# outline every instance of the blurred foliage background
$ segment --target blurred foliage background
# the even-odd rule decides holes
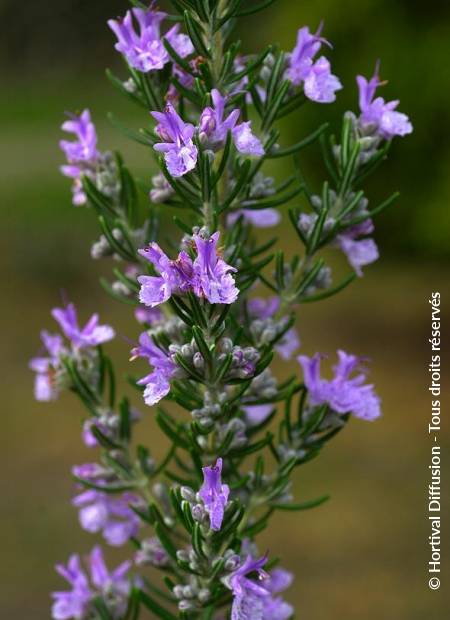
[[[314,512],[279,516],[262,543],[296,573],[296,584],[288,596],[296,605],[298,618],[313,620],[444,620],[450,607],[443,590],[431,593],[427,588],[428,534],[426,507],[430,446],[427,431],[430,408],[428,381],[429,294],[433,290],[442,290],[444,327],[450,320],[448,274],[450,251],[450,141],[450,65],[447,61],[450,30],[450,5],[444,0],[426,3],[415,0],[306,0],[299,2],[280,0],[259,16],[241,20],[245,51],[254,51],[275,40],[287,51],[294,46],[297,28],[308,23],[313,30],[324,18],[324,34],[335,46],[329,56],[345,87],[334,106],[309,105],[283,122],[286,140],[294,143],[326,118],[336,124],[345,110],[356,108],[355,73],[371,75],[376,58],[382,58],[381,76],[389,81],[382,96],[401,99],[400,110],[410,115],[416,131],[410,137],[395,140],[388,163],[372,179],[367,191],[373,205],[397,188],[401,191],[401,200],[378,220],[376,238],[383,256],[361,279],[339,297],[299,311],[299,326],[305,353],[345,349],[373,357],[373,378],[384,401],[384,419],[372,424],[354,422],[319,459],[298,472],[295,492],[299,501],[330,491],[333,500]],[[0,382],[4,405],[1,454],[3,459],[1,525],[3,537],[0,577],[0,611],[3,618],[37,620],[49,617],[49,592],[62,586],[52,567],[74,550],[87,551],[95,540],[78,529],[76,513],[69,504],[72,490],[69,473],[70,465],[95,459],[79,441],[80,406],[67,395],[50,407],[32,401],[32,378],[25,365],[37,349],[39,328],[51,325],[48,310],[59,302],[59,290],[64,288],[80,308],[83,317],[96,310],[122,334],[135,339],[138,331],[125,309],[107,298],[98,285],[98,275],[110,272],[107,264],[91,264],[88,248],[97,235],[94,214],[70,206],[69,182],[57,173],[62,156],[57,147],[64,110],[92,109],[103,149],[120,148],[132,170],[145,179],[152,171],[152,156],[142,147],[128,142],[106,122],[106,112],[111,110],[132,128],[148,123],[148,118],[119,97],[104,77],[104,67],[122,69],[105,19],[125,12],[126,0],[50,0],[26,5],[7,0],[0,4],[1,136],[0,142],[2,321],[4,328]],[[320,184],[324,175],[316,149],[312,146],[302,157],[313,189]],[[148,411],[141,429],[159,456],[159,437]],[[111,347],[125,370],[129,345],[120,338]],[[295,240],[285,227],[278,231],[291,252],[295,250]],[[442,448],[449,449],[449,436],[442,433]],[[448,394],[450,385],[446,377],[443,392]]]

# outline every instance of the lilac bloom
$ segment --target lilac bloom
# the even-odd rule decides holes
[[[335,92],[343,88],[337,77],[331,73],[331,67],[330,63],[325,57],[321,56],[312,66],[304,81],[304,90],[305,94],[310,100],[321,103],[329,103],[335,101],[336,97]]]
[[[293,607],[282,599],[282,597],[276,595],[288,588],[291,584],[293,579],[293,574],[281,568],[276,568],[270,574],[266,586],[271,595],[270,598],[265,599],[262,620],[287,620],[292,617],[294,611]]]
[[[224,145],[228,132],[231,131],[234,144],[239,152],[243,154],[260,156],[264,154],[264,149],[259,139],[251,132],[251,121],[241,123],[236,125],[240,112],[237,108],[232,110],[225,119],[224,114],[227,97],[222,96],[216,88],[211,91],[213,107],[208,107],[203,110],[200,118],[199,129],[200,137],[204,137],[212,148],[219,148]]]
[[[264,404],[260,405],[246,405],[242,407],[245,415],[245,421],[248,427],[257,426],[263,423],[267,418],[273,410],[273,406],[270,404]]]
[[[97,425],[95,424],[95,420],[91,419],[87,419],[83,425],[82,434],[82,440],[86,447],[97,447],[98,443],[96,438],[92,431],[92,427]],[[105,430],[102,428],[99,429],[103,432]]]
[[[59,591],[52,594],[54,601],[52,608],[52,618],[55,620],[81,619],[87,617],[93,594],[87,577],[81,566],[79,555],[72,555],[69,559],[67,566],[60,564],[56,565],[56,570],[72,587],[72,591]]]
[[[320,366],[321,357],[318,353],[313,357],[299,356],[298,360],[302,366],[304,375],[304,382],[308,390],[309,403],[313,406],[319,406],[326,403],[332,410],[340,414],[350,413],[356,417],[367,420],[373,420],[381,415],[380,400],[371,384],[364,385],[366,378],[367,372],[360,367],[362,358],[338,350],[338,364],[334,366],[334,376],[332,380],[321,379]],[[358,371],[362,371],[352,378],[351,375]]]
[[[287,361],[291,359],[296,350],[300,347],[301,343],[296,329],[293,327],[289,329],[277,343],[275,346],[275,348],[278,353],[283,360]]]
[[[242,209],[234,211],[227,216],[227,225],[231,228],[242,215],[245,222],[247,222],[258,228],[268,228],[276,225],[280,222],[281,218],[279,211],[276,209],[269,208],[260,210],[246,209]]]
[[[177,65],[174,64],[172,68],[172,76],[183,86],[188,89],[192,89],[195,81],[193,75],[187,72]],[[167,101],[173,102],[179,99],[180,95],[175,84],[171,83],[169,86],[166,96]],[[194,62],[191,61],[190,65],[194,66]]]
[[[213,107],[206,107],[203,111],[200,118],[199,127],[200,136],[205,136],[211,145],[220,147],[225,143],[228,132],[233,130],[236,125],[240,112],[239,108],[232,110],[228,116],[224,119],[224,113],[227,97],[223,97],[217,89],[213,89],[211,92]]]
[[[263,557],[258,560],[254,560],[249,554],[243,564],[227,578],[225,584],[233,591],[233,601],[231,615],[231,620],[263,620],[264,616],[264,607],[266,602],[270,600],[271,594],[266,585],[269,579],[269,575],[261,568],[267,563],[267,557]],[[255,579],[248,577],[252,573],[256,573]]]
[[[403,136],[412,132],[413,128],[406,114],[395,111],[400,101],[396,100],[387,103],[381,96],[374,99],[376,89],[384,83],[380,81],[379,74],[379,63],[377,63],[375,69],[374,75],[369,81],[364,77],[360,75],[356,78],[359,90],[359,104],[361,112],[360,121],[362,125],[375,125],[378,134],[384,139],[389,140],[396,136]]]
[[[237,150],[243,154],[256,156],[260,156],[264,155],[264,148],[260,140],[252,133],[251,126],[251,121],[247,121],[241,123],[235,127],[232,131],[233,140]]]
[[[169,173],[174,177],[178,177],[182,176],[195,168],[197,161],[197,149],[192,140],[194,133],[194,126],[189,123],[185,123],[176,112],[172,104],[168,103],[164,112],[151,112],[152,116],[159,122],[155,129],[162,142],[154,144],[154,149],[158,152],[164,153],[165,160]]]
[[[64,308],[56,308],[52,310],[52,316],[59,324],[66,337],[70,340],[73,346],[77,349],[96,346],[112,339],[115,335],[113,328],[107,325],[99,325],[99,318],[97,314],[92,315],[84,327],[80,328],[78,324],[77,313],[74,304],[70,303]]]
[[[132,565],[130,561],[125,561],[112,571],[108,570],[105,564],[101,547],[95,546],[90,555],[90,565],[91,581],[98,591],[108,598],[113,599],[114,609],[112,611],[115,618],[121,618],[126,609],[127,600],[131,587],[130,580],[127,574]]]
[[[109,470],[102,466],[97,463],[87,463],[80,465],[76,465],[72,467],[72,473],[75,477],[91,482],[102,484],[105,477],[108,476]]]
[[[29,364],[30,369],[36,373],[34,387],[34,393],[36,400],[44,402],[54,400],[58,397],[59,391],[55,382],[55,375],[60,363],[60,356],[65,350],[63,345],[62,336],[55,334],[51,334],[45,330],[41,330],[41,337],[47,356],[41,356],[33,358]]]
[[[130,66],[144,73],[156,70],[160,70],[170,61],[170,57],[163,43],[160,31],[161,22],[167,17],[166,13],[150,9],[146,10],[134,8],[126,13],[125,17],[114,20],[109,20],[108,24],[115,34],[118,40],[115,47],[126,59]],[[164,36],[180,57],[185,57],[194,52],[193,46],[188,36],[178,33],[180,25],[176,24]],[[139,29],[137,30],[135,26],[135,22]]]
[[[374,229],[372,219],[368,219],[363,222],[347,229],[336,237],[336,243],[346,256],[350,264],[360,278],[363,274],[362,267],[376,261],[379,257],[378,247],[373,239],[357,239],[361,236],[371,234]]]
[[[185,292],[190,289],[193,272],[193,265],[191,260],[185,252],[180,252],[177,261],[171,260],[161,249],[156,243],[152,243],[146,248],[139,250],[139,254],[152,263],[155,269],[161,275],[156,277],[152,276],[139,276],[137,279],[141,286],[139,297],[140,301],[147,306],[154,307],[168,300],[172,294],[177,294]]]
[[[217,253],[217,245],[220,233],[216,232],[209,238],[205,239],[198,235],[194,235],[194,240],[197,251],[197,256],[194,261],[193,265],[194,271],[194,291],[196,295],[200,297],[204,296],[210,303],[229,304],[233,304],[239,295],[239,291],[235,284],[235,281],[231,273],[237,270],[225,262]]]
[[[327,59],[322,56],[314,62],[314,58],[319,51],[323,43],[330,45],[324,38],[320,37],[321,26],[315,35],[311,33],[308,27],[304,27],[298,30],[296,45],[289,58],[289,66],[286,72],[286,77],[296,86],[303,84],[304,92],[307,97],[313,101],[321,103],[329,103],[334,101],[336,97],[335,92],[343,87],[338,78],[331,73],[330,65]]]
[[[79,494],[72,500],[72,504],[79,509],[79,520],[82,528],[91,533],[102,532],[103,536],[107,543],[113,546],[120,546],[124,544],[132,537],[136,536],[140,527],[140,520],[129,504],[138,504],[139,498],[133,494],[125,493],[119,496],[113,496],[96,490],[90,489]]]
[[[139,297],[141,303],[151,307],[158,305],[168,300],[172,294],[181,294],[192,291],[199,297],[205,297],[211,303],[219,303],[230,304],[235,301],[239,293],[231,273],[237,270],[225,262],[217,253],[218,231],[209,238],[204,238],[195,234],[193,238],[197,252],[197,256],[193,262],[187,253],[183,251],[179,253],[177,260],[171,260],[155,242],[138,253],[151,262],[160,276],[138,276],[138,281],[141,285]]]
[[[132,359],[139,357],[145,357],[154,369],[152,372],[138,381],[138,385],[145,385],[144,396],[144,400],[147,405],[152,406],[158,402],[170,392],[170,381],[177,369],[176,365],[168,355],[156,345],[148,333],[144,332],[139,339],[139,346],[132,349]]]
[[[138,307],[134,312],[134,316],[139,323],[144,324],[153,325],[160,322],[163,318],[162,312],[157,308]]]
[[[60,148],[64,151],[67,161],[67,165],[60,166],[61,171],[64,175],[74,179],[73,190],[73,204],[78,205],[85,204],[87,199],[82,187],[82,174],[91,175],[99,156],[97,149],[97,136],[95,127],[91,120],[90,112],[87,109],[82,112],[80,116],[71,115],[69,120],[65,121],[61,127],[65,131],[74,134],[75,140],[71,141],[65,140],[60,140]]]
[[[271,296],[273,297],[265,298],[257,297],[253,298],[248,301],[248,310],[250,314],[255,317],[263,320],[273,317],[279,308],[280,302],[279,298],[276,296]]]
[[[96,596],[101,595],[112,617],[118,620],[126,610],[128,596],[130,591],[130,581],[126,575],[131,566],[131,562],[124,562],[118,568],[110,573],[106,567],[101,549],[95,546],[89,557],[90,581],[81,565],[79,556],[75,554],[70,557],[67,567],[59,563],[56,567],[57,572],[70,584],[72,589],[68,591],[59,591],[52,594],[54,601],[52,608],[52,619],[57,620],[85,620],[92,615],[91,603]]]
[[[222,464],[222,459],[218,458],[215,465],[202,468],[204,478],[204,482],[198,493],[203,501],[210,518],[210,528],[215,531],[219,531],[223,520],[225,507],[227,503],[229,495],[229,489],[228,485],[223,485],[221,480]]]

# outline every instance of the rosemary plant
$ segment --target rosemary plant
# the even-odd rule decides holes
[[[68,162],[61,171],[72,180],[73,204],[86,206],[98,219],[101,234],[90,250],[93,258],[113,257],[113,281],[102,281],[103,288],[134,314],[143,331],[132,350],[132,358],[143,358],[149,366],[148,375],[128,380],[141,394],[142,412],[133,409],[127,396],[116,396],[113,364],[103,345],[116,335],[110,326],[100,324],[96,314],[81,328],[73,303],[51,311],[63,335],[41,332],[45,353],[31,362],[37,400],[54,401],[62,389],[72,390],[87,410],[82,436],[85,445],[97,450],[96,461],[72,468],[77,490],[73,501],[82,527],[114,546],[131,544],[130,560],[109,572],[98,545],[83,564],[77,554],[56,568],[71,588],[54,594],[53,619],[133,620],[145,609],[163,620],[185,619],[288,620],[294,610],[280,595],[293,578],[274,558],[259,554],[255,540],[277,510],[300,511],[320,505],[327,496],[301,504],[291,495],[291,478],[298,467],[314,458],[355,416],[370,421],[380,416],[380,402],[358,357],[340,350],[332,379],[321,377],[319,356],[300,355],[292,376],[281,382],[270,371],[274,355],[289,360],[300,346],[295,324],[296,308],[335,295],[362,274],[362,268],[378,258],[373,219],[396,199],[396,194],[370,209],[363,183],[386,158],[392,138],[413,131],[407,117],[374,93],[381,84],[378,65],[370,81],[358,75],[359,113],[346,112],[337,135],[330,135],[326,122],[294,145],[279,133],[278,119],[295,114],[301,106],[332,103],[342,86],[326,57],[318,54],[330,45],[321,33],[299,28],[295,48],[288,54],[273,44],[258,54],[243,56],[232,32],[236,22],[266,8],[275,0],[173,0],[172,16],[136,1],[124,17],[108,23],[117,40],[115,47],[125,61],[124,75],[107,74],[113,85],[139,109],[144,126],[137,133],[110,119],[142,148],[154,155],[159,171],[149,184],[135,179],[118,153],[100,151],[89,110],[70,117],[61,128],[73,136],[60,142]],[[317,194],[309,189],[299,168],[298,153],[311,145],[321,147],[326,178]],[[139,435],[139,419],[151,414],[167,438],[167,455],[158,463]],[[299,237],[297,252],[289,260],[276,237],[261,243],[254,229],[275,227],[283,216]],[[321,251],[331,246],[345,253],[351,274],[336,283]],[[264,171],[267,160],[282,158],[292,174],[277,185]],[[158,221],[171,212],[177,233],[164,241]],[[159,581],[147,575],[147,566],[162,573]]]

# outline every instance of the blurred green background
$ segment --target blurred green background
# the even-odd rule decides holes
[[[372,357],[374,381],[383,400],[384,418],[372,424],[355,421],[318,459],[298,472],[295,493],[299,500],[331,492],[333,500],[313,512],[278,516],[262,543],[296,573],[296,586],[287,594],[303,620],[442,620],[449,617],[447,539],[443,539],[444,571],[442,591],[430,592],[427,587],[428,527],[426,508],[430,443],[427,432],[429,413],[428,375],[429,297],[432,290],[442,291],[444,327],[450,322],[448,272],[450,253],[450,157],[449,124],[450,88],[448,55],[450,8],[447,1],[426,3],[415,0],[322,0],[280,1],[258,17],[241,20],[245,51],[254,51],[273,40],[292,50],[297,28],[308,23],[313,30],[323,17],[325,36],[333,42],[332,65],[345,87],[334,106],[311,105],[290,117],[283,127],[287,142],[297,141],[330,116],[335,124],[345,110],[356,108],[355,73],[371,74],[375,60],[381,57],[382,77],[390,81],[383,95],[401,100],[400,110],[409,114],[416,129],[411,136],[395,141],[388,161],[366,188],[373,205],[397,188],[401,191],[401,200],[378,220],[376,237],[383,257],[366,271],[366,276],[338,297],[300,310],[299,324],[304,352],[333,351],[339,347]],[[134,128],[149,121],[121,98],[103,77],[104,67],[121,67],[105,19],[125,12],[126,0],[48,0],[44,3],[21,3],[5,0],[0,5],[1,133],[1,258],[3,353],[0,381],[4,405],[1,454],[3,458],[1,526],[0,611],[1,618],[40,620],[49,617],[49,591],[61,588],[52,564],[67,557],[72,550],[88,551],[95,539],[79,530],[76,513],[69,504],[73,489],[69,474],[70,465],[95,459],[94,455],[82,446],[79,437],[80,405],[67,395],[48,407],[32,400],[32,377],[25,365],[37,350],[40,327],[51,327],[49,309],[58,303],[62,287],[81,308],[83,317],[96,310],[122,334],[135,338],[138,329],[125,308],[108,299],[98,286],[98,274],[109,272],[109,264],[91,263],[89,245],[98,235],[93,213],[70,206],[69,182],[57,173],[62,157],[57,146],[64,111],[91,107],[103,149],[120,148],[131,168],[145,179],[151,174],[152,159],[142,146],[129,143],[108,124],[104,115],[110,110]],[[314,147],[304,154],[304,164],[314,187],[324,177]],[[149,410],[141,429],[158,457],[160,441]],[[110,348],[125,368],[129,345],[119,338]],[[279,231],[291,252],[296,241],[286,228]],[[449,448],[448,427],[441,434],[443,452]],[[442,393],[450,393],[448,376]],[[121,555],[111,552],[112,562]]]

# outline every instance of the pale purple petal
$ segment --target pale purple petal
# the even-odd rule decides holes
[[[199,492],[199,495],[203,501],[210,518],[210,528],[215,531],[219,531],[223,520],[225,507],[227,503],[229,495],[229,489],[228,485],[222,485],[221,477],[222,467],[222,459],[218,458],[216,464],[213,466],[202,468],[204,478],[204,482]]]
[[[206,297],[210,303],[229,304],[234,303],[238,296],[239,292],[235,284],[235,280],[231,274],[235,269],[218,256],[217,249],[217,245],[219,237],[219,232],[215,232],[208,240],[203,238],[198,235],[194,235],[194,240],[197,251],[197,255],[193,266],[195,275],[193,284],[196,295]]]
[[[311,405],[315,406],[327,403],[332,410],[341,414],[350,413],[356,417],[367,420],[373,420],[381,415],[380,400],[376,394],[372,385],[363,385],[366,375],[364,370],[353,379],[349,376],[358,369],[361,359],[339,350],[339,363],[334,369],[335,377],[331,380],[322,379],[320,375],[320,357],[317,353],[312,359],[305,356],[299,356],[298,360],[303,367],[304,377],[304,382],[308,390],[308,398]]]
[[[244,220],[256,227],[261,228],[268,228],[280,224],[281,216],[277,209],[268,208],[266,209],[253,210],[249,209],[241,209],[230,213],[227,217],[227,222],[228,226],[232,227],[239,218],[239,217],[243,216]]]
[[[292,356],[295,352],[300,346],[300,339],[296,330],[293,326],[285,333],[281,340],[276,343],[275,348],[280,357],[286,361],[290,360]]]
[[[344,234],[337,236],[336,241],[340,248],[345,254],[350,264],[360,278],[363,274],[362,267],[375,262],[379,257],[378,247],[373,239],[356,240]]]
[[[311,100],[320,103],[330,103],[336,100],[336,91],[342,89],[342,85],[337,77],[331,73],[330,63],[326,58],[322,56],[312,65],[310,70],[304,80],[304,91],[306,96]]]
[[[263,404],[261,405],[246,405],[242,407],[245,414],[245,421],[249,427],[256,426],[264,422],[273,410],[273,406],[270,404]]]
[[[264,155],[264,149],[260,140],[252,133],[251,126],[251,120],[238,125],[232,130],[233,140],[237,150],[243,154],[255,156],[260,156]]]
[[[361,112],[360,121],[362,125],[375,125],[378,133],[384,139],[389,140],[396,136],[403,136],[412,132],[413,128],[409,119],[406,115],[395,110],[398,105],[399,101],[395,100],[388,103],[381,97],[374,98],[376,89],[384,83],[380,81],[379,74],[379,62],[377,62],[374,74],[369,81],[364,77],[359,75],[356,79],[359,91],[359,104]]]

